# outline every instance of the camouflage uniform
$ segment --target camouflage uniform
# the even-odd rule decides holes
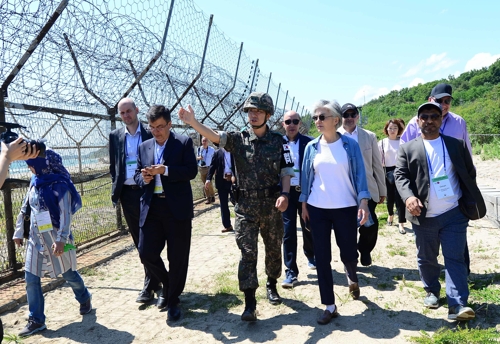
[[[235,207],[236,218],[235,227],[236,242],[242,253],[238,271],[239,287],[241,291],[248,289],[257,289],[258,283],[256,266],[257,262],[257,246],[259,229],[266,249],[265,261],[266,273],[270,278],[277,279],[281,276],[282,261],[281,248],[284,231],[281,213],[275,206],[276,200],[280,194],[279,183],[282,176],[294,175],[293,168],[293,162],[282,135],[276,132],[271,132],[268,127],[266,134],[260,138],[255,135],[253,131],[233,132],[219,132],[220,138],[220,146],[233,154],[234,158],[238,183],[241,191],[239,200]]]

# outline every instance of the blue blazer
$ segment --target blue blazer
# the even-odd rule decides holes
[[[196,177],[198,171],[194,152],[192,139],[186,136],[177,134],[171,131],[163,153],[161,164],[168,166],[168,176],[160,175],[168,206],[170,211],[177,220],[182,220],[194,218],[193,205],[193,196],[190,181]],[[137,184],[145,190],[141,200],[141,205],[139,227],[143,226],[147,216],[153,195],[154,187],[154,180],[147,184],[144,181],[141,172],[142,168],[157,164],[154,160],[155,143],[155,139],[153,138],[144,142],[139,146],[138,165],[134,178]]]

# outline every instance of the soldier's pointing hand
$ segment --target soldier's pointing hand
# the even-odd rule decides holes
[[[188,124],[192,124],[192,123],[195,119],[194,111],[191,105],[188,105],[187,109],[186,109],[182,107],[179,109],[178,114],[179,118],[185,123]]]

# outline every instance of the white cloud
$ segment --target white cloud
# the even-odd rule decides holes
[[[408,87],[413,87],[424,83],[424,80],[421,78],[417,78],[413,79],[410,83]]]
[[[453,60],[448,57],[446,52],[438,54],[433,54],[426,59],[421,61],[416,65],[411,67],[402,77],[408,77],[416,75],[420,72],[429,73],[438,71],[442,69],[446,69],[450,67],[458,62],[457,60]]]
[[[449,11],[447,10],[449,9],[444,9],[442,10],[441,10],[440,14],[444,14]]]
[[[375,88],[369,85],[363,85],[356,93],[353,98],[355,102],[363,102],[363,103],[379,97],[388,93],[389,93],[389,89],[385,87],[379,88]]]
[[[456,78],[463,72],[459,71],[455,71],[455,73],[453,73],[454,77]]]
[[[403,87],[401,85],[397,84],[396,85],[395,84],[391,90],[392,91],[398,91],[402,89]]]
[[[488,67],[498,59],[500,58],[500,54],[494,55],[489,54],[491,53],[478,53],[469,60],[466,64],[464,71],[466,72],[472,70],[476,70],[480,69],[484,67]]]

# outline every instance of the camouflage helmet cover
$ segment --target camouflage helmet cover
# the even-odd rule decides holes
[[[249,96],[245,102],[243,108],[243,112],[248,112],[249,109],[254,108],[258,109],[263,110],[268,113],[272,116],[274,113],[274,107],[272,99],[267,93],[259,92],[252,92]]]

